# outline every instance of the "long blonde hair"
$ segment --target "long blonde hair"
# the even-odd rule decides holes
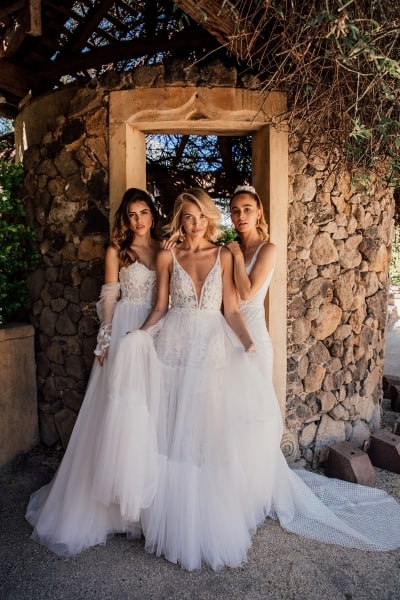
[[[165,228],[171,241],[183,241],[185,235],[182,231],[181,224],[183,206],[185,202],[190,202],[196,205],[202,213],[208,220],[208,224],[205,237],[208,241],[215,243],[222,237],[223,233],[219,225],[221,216],[219,211],[209,194],[200,188],[191,188],[178,195],[175,201],[171,221]]]
[[[257,232],[260,239],[264,241],[269,241],[269,230],[268,225],[265,218],[264,209],[260,198],[254,187],[247,185],[243,185],[236,188],[231,198],[230,203],[230,207],[231,207],[233,200],[240,195],[244,194],[248,194],[256,201],[257,207],[260,211],[260,217],[256,226]]]

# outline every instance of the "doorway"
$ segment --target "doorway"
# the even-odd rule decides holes
[[[109,135],[110,217],[112,218],[125,190],[130,187],[146,188],[146,134],[162,134],[252,136],[252,148],[251,183],[257,190],[262,200],[270,230],[270,238],[278,247],[278,261],[265,305],[266,319],[274,349],[274,384],[283,415],[285,414],[287,357],[286,353],[287,333],[287,242],[288,180],[288,134],[285,128],[274,125],[277,116],[286,113],[286,98],[284,93],[272,92],[265,98],[257,91],[235,88],[204,88],[171,86],[159,88],[139,88],[110,92]]]

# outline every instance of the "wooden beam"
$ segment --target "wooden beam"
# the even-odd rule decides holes
[[[21,22],[15,21],[12,27],[8,28],[3,36],[2,42],[0,46],[0,58],[9,57],[14,56],[17,51],[25,38],[25,30]]]
[[[26,10],[22,10],[15,15],[13,24],[6,31],[3,36],[2,43],[0,46],[0,58],[8,57],[9,58],[14,56],[20,47],[24,40],[26,35],[39,36],[42,34],[41,19],[41,0],[29,0],[29,4]]]
[[[256,51],[258,47],[254,47],[254,30],[251,24],[251,19],[248,19],[248,15],[243,19],[240,3],[210,0],[201,0],[194,2],[191,0],[175,0],[175,4],[195,21],[202,26],[214,37],[240,60],[246,60],[248,57],[248,46],[252,47],[252,52]],[[273,0],[264,0],[263,5],[265,11]]]
[[[192,30],[183,30],[170,39],[168,33],[144,40],[140,38],[124,42],[117,42],[94,49],[88,52],[71,55],[67,58],[62,58],[43,66],[43,72],[38,74],[38,79],[42,79],[48,83],[50,78],[58,80],[61,76],[69,74],[73,75],[77,72],[92,68],[97,68],[109,64],[167,50],[191,50],[199,47],[211,49],[215,48],[215,40],[208,36],[195,36]]]
[[[26,33],[33,36],[41,36],[42,34],[41,6],[41,0],[29,0],[29,24]]]
[[[26,70],[3,59],[0,62],[0,90],[5,91],[21,99],[28,93],[31,86],[30,83],[30,75]]]
[[[238,17],[234,3],[228,2],[216,2],[213,0],[201,0],[194,2],[191,0],[176,0],[175,3],[181,10],[190,16],[195,21],[201,25],[217,38],[221,44],[226,44],[227,38],[235,34],[238,24]]]
[[[88,13],[82,25],[78,27],[71,39],[71,42],[64,46],[62,53],[63,56],[80,51],[85,45],[92,34],[105,16],[112,5],[114,4],[115,0],[103,0]]]
[[[15,0],[12,2],[5,3],[3,2],[1,7],[0,8],[0,18],[2,18],[18,11],[24,7],[26,3],[26,0]]]

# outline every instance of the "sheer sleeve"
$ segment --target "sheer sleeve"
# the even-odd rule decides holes
[[[97,345],[94,354],[97,356],[106,356],[111,341],[112,319],[115,307],[118,301],[120,294],[120,282],[103,284],[101,291],[99,300],[96,305],[97,312],[100,322],[100,326],[97,338]]]

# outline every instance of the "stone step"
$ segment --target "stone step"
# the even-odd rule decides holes
[[[368,452],[371,461],[374,466],[396,473],[400,473],[400,435],[384,430],[380,430],[371,435],[370,441],[370,445]]]
[[[326,474],[330,477],[336,478],[351,482],[369,486],[375,486],[376,478],[375,472],[368,454],[356,446],[354,443],[345,441],[331,446],[330,445],[326,467]]]

